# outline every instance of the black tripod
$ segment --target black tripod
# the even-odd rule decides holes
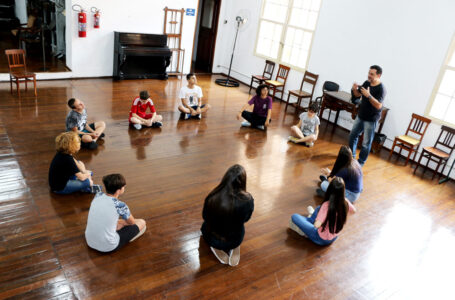
[[[240,83],[231,79],[230,78],[231,69],[234,55],[235,48],[237,37],[239,30],[240,24],[245,22],[246,20],[243,18],[239,16],[236,17],[237,24],[237,28],[234,43],[233,49],[231,57],[229,69],[227,78],[225,79],[216,79],[215,82],[216,84],[227,87],[238,87]]]

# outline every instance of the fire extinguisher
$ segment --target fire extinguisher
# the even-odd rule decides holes
[[[74,11],[78,11],[78,33],[79,37],[86,37],[87,31],[87,17],[84,9],[79,5],[76,4],[72,7]]]
[[[94,7],[93,8],[92,6],[91,11],[94,15],[94,28],[100,28],[100,10],[98,8]]]

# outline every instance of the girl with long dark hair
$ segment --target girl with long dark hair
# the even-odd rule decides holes
[[[352,153],[349,147],[343,145],[340,149],[336,160],[332,170],[325,168],[320,171],[324,174],[320,176],[321,182],[321,188],[317,189],[317,194],[323,197],[329,185],[329,181],[335,176],[343,178],[345,185],[345,197],[353,204],[359,197],[363,189],[363,176],[362,169],[360,165],[357,160],[353,159]]]
[[[289,222],[289,227],[299,234],[308,238],[315,243],[322,246],[329,245],[337,239],[339,233],[343,228],[347,219],[348,213],[355,213],[356,209],[345,197],[345,187],[343,179],[340,177],[334,177],[330,183],[326,192],[323,203],[314,210],[310,205],[307,210],[312,214],[308,217],[305,217],[298,214],[293,214]]]
[[[240,245],[243,240],[245,232],[244,224],[249,220],[254,209],[254,199],[246,190],[246,173],[244,168],[237,164],[230,167],[225,174],[220,184],[206,197],[202,214],[204,221],[201,228],[203,238],[209,244],[212,251],[221,263],[235,266],[239,263],[240,257]]]

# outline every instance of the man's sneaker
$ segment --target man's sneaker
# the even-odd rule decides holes
[[[202,114],[198,114],[197,116],[199,120],[202,118]]]
[[[95,184],[91,186],[91,192],[92,194],[96,194],[100,192],[102,192],[102,188],[101,185],[95,185]]]
[[[293,136],[289,136],[288,139],[289,141],[294,143],[298,143],[298,141],[299,139]]]
[[[319,178],[321,182],[326,181],[328,180],[326,176],[322,175],[320,175]]]
[[[304,144],[305,146],[310,148],[314,146],[314,142],[304,142]]]
[[[303,232],[292,220],[292,216],[291,219],[289,221],[289,228],[297,233],[302,236],[306,237],[305,233],[303,233]]]
[[[229,265],[232,266],[237,266],[239,264],[240,256],[240,246],[236,247],[238,248],[233,249],[230,251],[229,260]]]
[[[210,247],[211,250],[215,256],[222,264],[226,264],[229,263],[229,256],[222,250],[216,249],[212,247]]]
[[[132,238],[129,242],[132,242],[138,238],[142,235],[143,235],[146,230],[146,226],[144,226],[144,227],[137,235]]]
[[[316,189],[316,194],[321,197],[324,198],[325,194],[325,193],[321,188],[317,188],[319,189]]]
[[[241,124],[242,127],[250,127],[251,125],[252,124],[246,121],[243,121]]]
[[[158,128],[162,126],[163,125],[162,122],[153,122],[151,127],[154,128]]]
[[[256,127],[261,130],[265,130],[265,127],[263,125],[260,125]]]
[[[311,217],[313,214],[315,210],[314,209],[312,206],[309,206],[307,207],[308,217]]]
[[[138,130],[140,130],[142,127],[142,125],[140,124],[134,124],[133,127]]]

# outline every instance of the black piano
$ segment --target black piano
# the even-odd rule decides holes
[[[167,79],[168,77],[166,70],[170,63],[170,59],[172,54],[167,44],[167,35],[158,34],[125,33],[119,32],[114,32],[115,36],[114,41],[114,65],[113,76],[117,79],[128,79],[151,78]]]

